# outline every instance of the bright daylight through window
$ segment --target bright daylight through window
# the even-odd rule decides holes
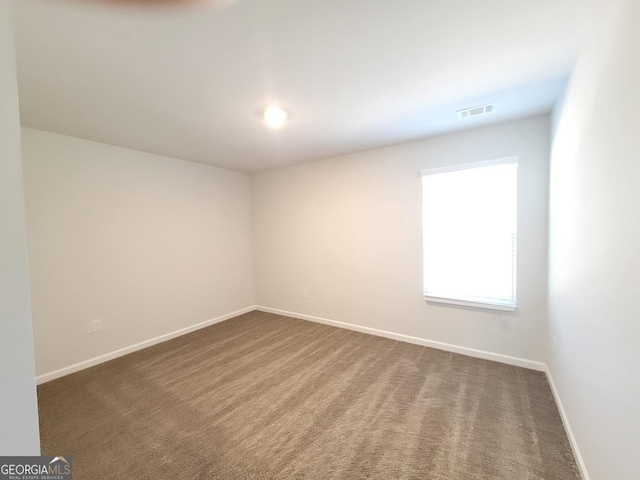
[[[509,158],[490,162],[422,171],[423,197],[424,295],[430,301],[513,310],[516,306],[517,182],[517,158]]]

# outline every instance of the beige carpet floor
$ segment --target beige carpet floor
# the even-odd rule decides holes
[[[547,381],[543,373],[266,313],[254,312],[45,384],[38,388],[43,455],[72,455],[76,480],[143,479],[443,479],[567,480],[580,478]]]

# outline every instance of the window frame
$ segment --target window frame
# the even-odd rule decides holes
[[[515,287],[515,296],[513,304],[503,304],[496,302],[485,302],[459,298],[451,298],[439,296],[427,295],[424,283],[424,270],[425,266],[424,251],[424,211],[422,211],[422,231],[423,235],[422,244],[423,292],[424,300],[428,303],[452,305],[493,310],[513,312],[517,310],[518,298],[517,280],[518,272],[517,262],[518,248],[518,228],[516,231],[516,261],[514,285]],[[519,156],[510,156],[484,161],[425,169],[420,171],[421,184],[423,177],[430,175],[491,166],[509,164],[514,164],[519,167]],[[516,211],[518,213],[519,201],[519,194],[516,198]],[[517,176],[516,181],[516,189],[518,186],[519,182]],[[516,212],[516,222],[518,223],[519,216]],[[424,201],[424,190],[422,190],[422,201]]]

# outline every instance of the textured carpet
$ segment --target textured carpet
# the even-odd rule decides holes
[[[565,433],[546,378],[542,373],[276,315],[254,312],[45,384],[38,387],[43,455],[72,455],[76,480],[140,479],[445,479],[566,480],[579,478]]]

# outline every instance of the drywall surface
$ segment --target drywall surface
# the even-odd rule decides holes
[[[640,4],[635,1],[606,3],[611,16],[590,49],[586,51],[574,71],[563,107],[558,116],[551,166],[549,318],[549,341],[548,364],[589,476],[591,480],[632,480],[640,477],[640,410],[640,254],[640,203],[638,199],[640,172],[640,151],[638,139],[640,120],[640,49],[640,32],[637,28],[637,20],[640,16]]]
[[[391,147],[253,174],[254,242],[255,272],[258,305],[532,360],[543,360],[545,351],[546,329],[548,191],[548,171],[550,140],[550,123],[547,115]],[[516,313],[504,313],[501,318],[493,311],[424,303],[422,292],[422,266],[421,169],[490,160],[514,155],[520,156],[519,180],[518,307]]]
[[[23,138],[28,235],[31,266],[37,373],[44,374],[230,313],[254,304],[251,240],[250,181],[246,174],[30,129],[23,128]],[[87,334],[87,322],[101,319],[102,331]]]
[[[0,456],[17,455],[38,455],[40,450],[39,441],[31,313],[29,294],[29,284],[23,191],[23,182],[20,145],[20,134],[12,17],[10,2],[2,1],[0,5],[0,218],[2,222],[0,237]]]

